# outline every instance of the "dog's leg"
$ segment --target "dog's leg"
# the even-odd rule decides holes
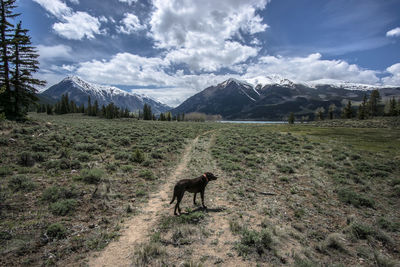
[[[196,200],[197,191],[196,193],[195,191],[193,201],[194,205],[197,205]]]
[[[208,209],[207,208],[204,204],[204,188],[201,192],[201,195],[202,205],[204,209]]]
[[[176,212],[176,207],[178,210],[179,214],[181,214],[180,203],[184,195],[184,191],[180,193],[177,195],[177,203],[175,209],[175,213],[173,214],[177,215]]]

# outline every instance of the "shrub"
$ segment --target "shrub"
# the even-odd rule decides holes
[[[64,200],[61,200],[51,204],[49,207],[52,214],[60,216],[66,216],[64,215],[71,214],[75,209],[75,207],[77,203],[77,201],[73,199],[68,199]]]
[[[103,150],[99,145],[92,143],[79,143],[75,145],[75,150],[81,151],[85,151],[91,153],[95,153],[102,152]]]
[[[337,250],[341,252],[347,252],[347,250],[345,245],[343,241],[343,237],[339,234],[337,233],[333,233],[329,235],[328,236],[324,241],[322,245],[321,245],[319,249],[324,252],[325,251],[329,249],[332,249]]]
[[[288,165],[284,165],[278,164],[277,167],[278,171],[283,172],[281,173],[286,173],[290,174],[295,172],[294,171],[292,167]]]
[[[354,237],[358,239],[367,239],[368,236],[370,236],[374,235],[375,231],[374,230],[371,226],[355,222],[351,225],[351,232]]]
[[[157,150],[152,152],[151,153],[151,157],[154,159],[163,159],[164,157],[162,151]]]
[[[140,246],[135,252],[133,262],[133,266],[151,266],[152,261],[156,259],[162,258],[167,255],[166,251],[165,250],[161,245],[162,244],[158,243],[150,242],[150,243]],[[160,264],[158,265],[162,266],[164,265]]]
[[[104,173],[102,170],[98,169],[83,169],[80,174],[79,179],[88,184],[98,184],[101,180],[102,177]]]
[[[32,155],[32,156],[35,161],[40,162],[44,162],[47,158],[47,154],[43,152],[37,152]]]
[[[400,230],[400,222],[393,222],[386,218],[382,217],[380,217],[377,221],[378,226],[382,229],[393,232],[396,232]]]
[[[68,169],[70,169],[70,161],[68,159],[62,158],[63,159],[59,160],[59,168],[63,170]]]
[[[18,155],[18,163],[22,166],[30,167],[34,165],[35,162],[33,158],[31,153],[29,152],[23,152]]]
[[[132,172],[134,168],[132,165],[123,165],[122,167],[121,165],[121,170],[124,172]]]
[[[141,150],[137,149],[133,152],[131,159],[134,162],[138,163],[142,163],[145,159],[145,155]]]
[[[35,188],[35,184],[33,183],[31,179],[23,175],[18,175],[11,177],[11,179],[9,181],[8,186],[11,190],[15,192],[18,191],[30,192],[31,191]]]
[[[46,232],[49,237],[55,239],[62,239],[66,237],[66,230],[63,224],[59,223],[53,223],[47,227],[47,231]]]
[[[92,156],[88,153],[86,152],[82,152],[77,155],[77,159],[82,162],[86,162],[90,161],[91,157]]]
[[[343,202],[349,204],[351,204],[357,208],[363,206],[367,207],[374,208],[375,203],[374,200],[373,200],[353,191],[349,189],[342,189],[338,191],[338,193],[339,199]]]
[[[251,230],[244,228],[241,233],[241,238],[240,242],[236,247],[240,256],[245,256],[251,253],[256,253],[260,255],[265,254],[267,250],[271,250],[273,247],[273,242],[272,235],[267,229],[263,229],[259,232],[255,230]]]
[[[8,166],[0,166],[0,176],[4,176],[9,175],[13,173],[12,169]]]
[[[143,170],[139,173],[139,177],[143,178],[147,180],[154,180],[156,178],[154,174],[153,175],[152,171],[148,170]]]
[[[77,192],[75,188],[70,188],[68,189],[64,187],[52,186],[50,187],[45,189],[42,194],[41,199],[43,201],[45,201],[51,203],[55,202],[60,199],[65,199],[72,198],[76,197],[78,193]]]
[[[131,141],[128,137],[121,137],[118,141],[118,143],[122,146],[129,146]]]
[[[116,160],[125,160],[129,159],[130,155],[126,152],[119,152],[117,153],[116,153],[114,157],[115,157]]]

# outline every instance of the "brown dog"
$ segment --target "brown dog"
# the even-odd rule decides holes
[[[185,179],[178,181],[174,188],[174,192],[172,201],[169,203],[172,204],[175,200],[176,197],[177,199],[177,203],[174,210],[174,215],[177,215],[176,211],[178,208],[179,214],[181,214],[181,210],[179,206],[180,203],[184,195],[185,191],[189,192],[194,193],[193,203],[196,205],[196,194],[200,192],[202,201],[202,204],[203,208],[207,209],[207,208],[204,204],[204,194],[205,188],[209,181],[218,179],[216,178],[218,177],[209,172],[205,172],[202,176],[192,179]]]

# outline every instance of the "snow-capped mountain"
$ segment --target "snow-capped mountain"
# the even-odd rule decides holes
[[[157,114],[171,109],[170,107],[157,101],[145,96],[127,92],[116,87],[100,85],[85,81],[77,76],[68,76],[59,83],[52,86],[39,95],[56,100],[60,99],[63,94],[68,94],[70,100],[72,100],[78,105],[82,104],[87,105],[89,95],[93,104],[96,99],[101,107],[101,105],[106,105],[112,102],[117,106],[121,108],[127,108],[131,111],[136,111],[142,109],[145,103],[151,106],[153,113]]]
[[[242,81],[235,79],[229,79],[215,86],[209,87],[189,98],[179,106],[171,111],[175,114],[180,113],[199,112],[210,114],[217,114],[221,115],[226,119],[248,119],[271,120],[281,120],[291,112],[298,116],[313,116],[315,110],[319,107],[324,107],[326,111],[332,103],[336,105],[338,114],[343,106],[350,100],[355,104],[361,102],[364,95],[369,95],[372,89],[378,89],[384,101],[388,98],[393,96],[400,97],[400,87],[384,87],[344,82],[333,80],[320,80],[312,82],[295,82],[277,75],[271,75],[269,76],[252,78]]]
[[[348,90],[360,90],[360,91],[377,89],[388,88],[392,88],[395,86],[387,86],[373,85],[358,83],[354,83],[340,80],[332,79],[321,79],[310,81],[301,81],[291,80],[277,74],[273,74],[271,75],[263,76],[259,76],[251,78],[245,79],[245,83],[246,82],[253,85],[257,88],[258,87],[263,87],[267,85],[276,85],[293,87],[297,84],[304,85],[311,88],[316,88],[322,86],[327,86],[345,89]]]

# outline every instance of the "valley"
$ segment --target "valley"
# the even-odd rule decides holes
[[[400,225],[399,178],[400,170],[396,163],[400,156],[400,131],[393,119],[379,124],[372,120],[363,121],[341,120],[331,124],[279,125],[139,121],[131,119],[109,120],[75,114],[52,116],[30,113],[30,120],[24,123],[1,121],[1,192],[1,265],[27,265],[100,266],[107,262],[119,262],[119,266],[207,266],[211,265],[248,266],[266,265],[317,266],[323,264],[396,266],[399,262]],[[184,212],[182,216],[173,216],[173,205],[169,205],[173,186],[178,179],[197,177],[206,171],[210,171],[221,177],[207,186],[205,197],[208,211],[192,204],[192,194],[185,194],[181,206]]]

